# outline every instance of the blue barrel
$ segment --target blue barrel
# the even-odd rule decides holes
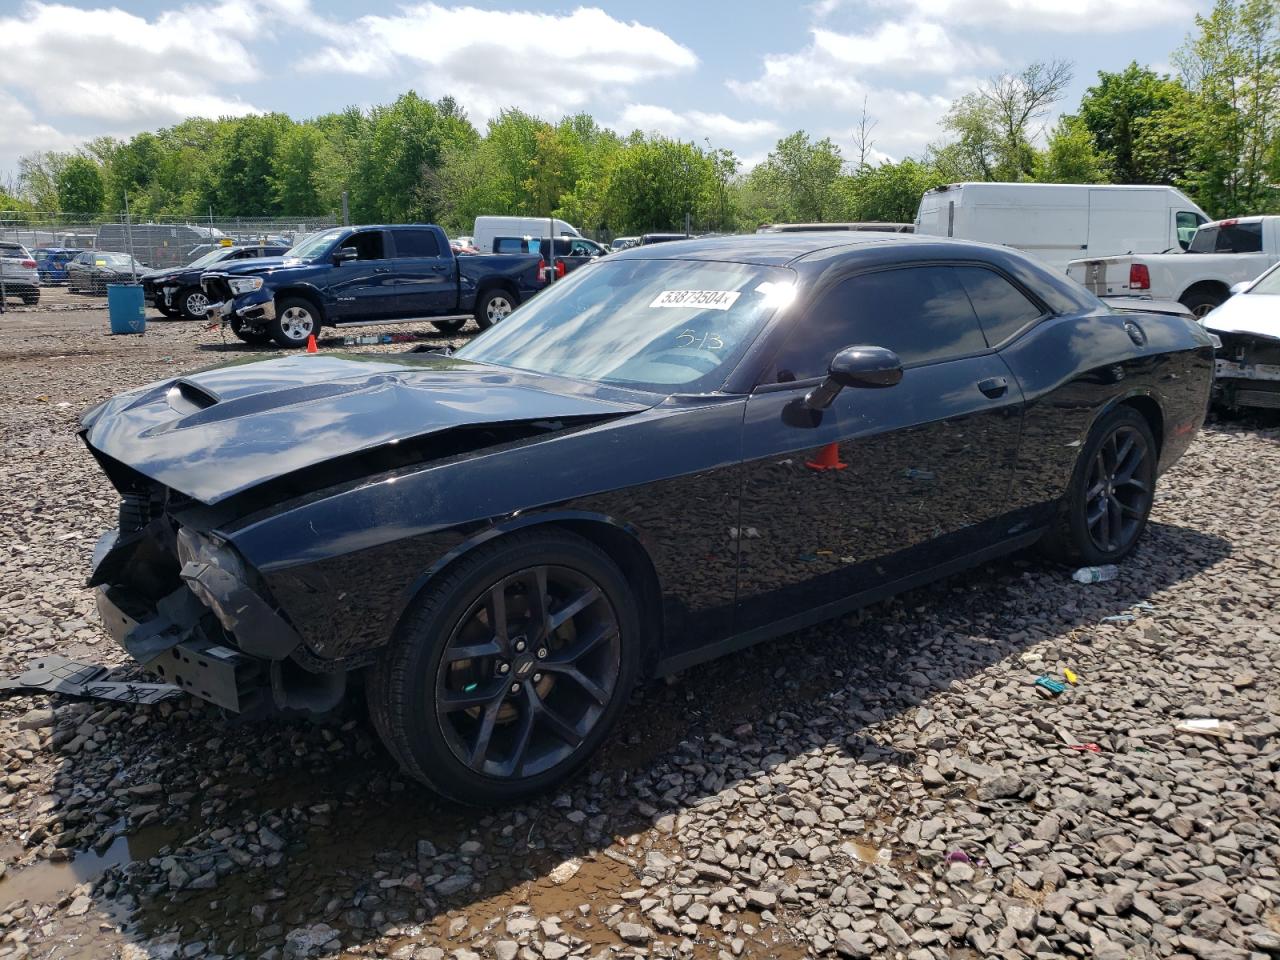
[[[107,295],[111,334],[141,334],[145,332],[145,315],[143,289],[139,284],[107,284]]]

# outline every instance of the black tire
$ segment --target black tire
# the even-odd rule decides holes
[[[23,290],[20,295],[24,305],[33,306],[39,303],[40,297],[40,291],[37,289]]]
[[[177,311],[183,319],[190,321],[203,320],[208,313],[209,300],[200,287],[193,286],[179,290],[174,299]]]
[[[1202,318],[1222,304],[1227,298],[1225,294],[1203,289],[1187,292],[1179,301],[1198,318]]]
[[[230,327],[235,336],[245,343],[253,345],[264,345],[272,342],[272,335],[262,331],[246,327],[243,320],[236,318],[231,320]]]
[[[321,327],[321,320],[319,311],[313,303],[300,297],[293,297],[280,300],[276,303],[277,316],[267,326],[270,336],[278,345],[287,349],[299,349],[305,347],[309,336],[319,334]]]
[[[386,746],[407,773],[449,799],[472,805],[506,804],[544,791],[573,774],[587,760],[608,733],[629,696],[638,668],[641,640],[638,606],[626,579],[607,554],[589,542],[569,533],[537,531],[501,538],[466,555],[419,595],[366,682],[372,720]],[[501,596],[503,631],[490,631],[497,596]],[[550,599],[535,609],[527,598],[539,592]]]
[[[454,319],[452,320],[433,320],[432,323],[439,333],[448,335],[452,335],[457,333],[465,327],[467,319]]]
[[[1066,564],[1099,565],[1117,562],[1130,553],[1143,534],[1154,498],[1158,452],[1148,421],[1133,407],[1120,406],[1103,417],[1095,426],[1081,452],[1055,525],[1041,544],[1047,556]]]
[[[502,320],[518,305],[518,298],[505,288],[497,287],[483,291],[477,299],[474,315],[477,324],[481,330],[486,330]]]

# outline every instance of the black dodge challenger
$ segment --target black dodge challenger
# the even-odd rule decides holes
[[[1186,318],[1111,310],[1073,282],[1008,249],[908,235],[784,234],[694,240],[625,250],[575,273],[454,354],[302,355],[233,363],[125,393],[85,413],[82,437],[122,497],[119,528],[98,543],[91,578],[107,628],[133,657],[199,697],[241,712],[267,706],[325,711],[363,682],[377,729],[405,770],[441,793],[473,804],[508,801],[546,788],[572,772],[602,740],[638,678],[683,669],[1035,543],[1066,562],[1096,564],[1124,558],[1144,530],[1158,475],[1181,456],[1204,418],[1214,364],[1210,337]]]

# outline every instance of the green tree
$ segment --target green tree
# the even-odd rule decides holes
[[[816,222],[834,219],[838,214],[839,199],[835,188],[841,176],[843,161],[838,148],[828,137],[815,142],[802,130],[778,141],[773,151],[747,177],[747,202],[762,222]]]
[[[849,178],[845,190],[850,199],[850,219],[893,222],[910,222],[914,220],[922,195],[926,190],[945,183],[929,165],[914,159],[908,158],[899,162],[864,167],[862,171]]]
[[[276,206],[280,212],[288,215],[311,216],[325,213],[325,206],[321,195],[319,179],[321,159],[326,147],[324,134],[313,124],[296,125],[283,133],[272,161],[271,184]]]
[[[153,182],[164,157],[163,145],[157,136],[148,132],[142,132],[121,145],[112,154],[107,180],[106,212],[114,214],[123,212],[126,193],[133,200],[146,192]]]
[[[1209,15],[1196,15],[1197,31],[1174,56],[1184,83],[1195,96],[1195,116],[1180,115],[1192,157],[1186,181],[1206,209],[1223,215],[1260,213],[1274,208],[1277,193],[1270,184],[1270,171],[1276,164],[1277,137],[1280,132],[1280,7],[1275,0],[1217,0]]]
[[[1078,115],[1105,159],[1110,178],[1119,183],[1152,184],[1173,182],[1165,163],[1148,166],[1140,155],[1141,145],[1156,127],[1169,118],[1169,114],[1186,93],[1180,83],[1132,62],[1120,73],[1098,72],[1098,82],[1087,89],[1081,100]]]
[[[704,212],[703,204],[716,174],[711,160],[693,144],[658,136],[651,138],[636,138],[619,152],[609,172],[607,196],[616,218],[614,225],[618,231],[634,232],[684,230],[686,214],[697,223]]]
[[[73,154],[47,151],[28,154],[19,158],[18,184],[21,195],[25,197],[36,211],[59,211],[57,183],[58,176]]]
[[[1108,170],[1106,158],[1098,149],[1089,129],[1079,117],[1063,115],[1049,135],[1047,148],[1036,156],[1034,167],[1034,179],[1040,182],[1057,183],[1108,183]]]
[[[77,154],[70,157],[59,172],[56,178],[58,209],[65,213],[96,215],[101,211],[105,197],[104,184],[98,164],[84,155]]]

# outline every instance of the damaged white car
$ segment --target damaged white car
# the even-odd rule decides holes
[[[1219,338],[1221,345],[1216,351],[1214,401],[1227,409],[1254,408],[1280,409],[1280,273],[1277,264],[1253,281],[1237,284],[1228,300],[1204,318],[1203,323],[1207,330]]]

